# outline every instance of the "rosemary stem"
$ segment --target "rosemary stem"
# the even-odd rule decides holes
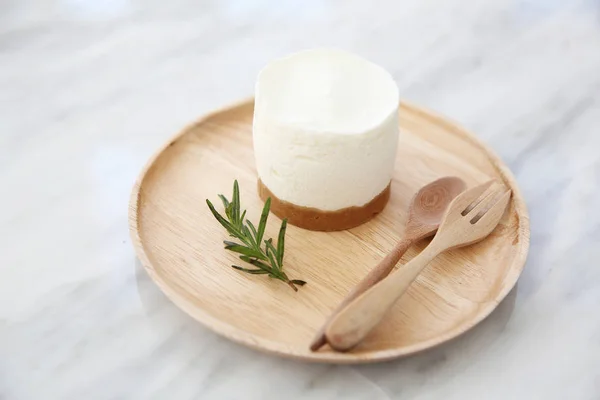
[[[228,232],[230,236],[240,240],[243,244],[230,241],[224,241],[225,249],[239,254],[239,258],[243,261],[251,264],[258,269],[248,269],[235,266],[231,266],[239,271],[257,275],[267,275],[285,283],[297,292],[297,285],[302,286],[305,282],[301,280],[290,280],[283,270],[284,249],[287,220],[283,219],[277,239],[277,244],[271,239],[263,240],[270,208],[271,200],[267,199],[263,208],[258,226],[254,226],[249,220],[245,220],[246,211],[241,210],[239,185],[236,179],[233,186],[233,194],[231,202],[224,195],[219,195],[225,209],[225,216],[221,215],[207,198],[206,203],[216,219]]]

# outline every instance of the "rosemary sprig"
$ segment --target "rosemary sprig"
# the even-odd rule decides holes
[[[231,265],[234,269],[251,274],[260,275],[264,274],[287,283],[294,291],[298,290],[296,285],[303,286],[307,282],[296,279],[289,279],[283,269],[284,246],[287,220],[283,220],[280,228],[276,247],[271,239],[263,240],[270,209],[271,199],[268,198],[262,211],[258,227],[254,226],[251,221],[245,219],[246,211],[241,212],[241,208],[238,181],[234,180],[232,200],[230,201],[223,195],[219,195],[224,207],[226,216],[222,216],[208,199],[206,201],[209,208],[220,224],[226,229],[230,236],[238,239],[241,243],[224,240],[225,249],[239,254],[241,260],[254,266],[256,268],[245,268],[235,265]],[[262,247],[264,243],[264,251]]]

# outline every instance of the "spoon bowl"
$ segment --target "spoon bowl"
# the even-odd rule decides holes
[[[444,214],[449,204],[455,197],[466,189],[466,185],[464,181],[457,177],[443,177],[432,182],[421,188],[413,198],[409,207],[409,215],[406,227],[406,236],[416,238],[416,237],[423,238],[433,234],[438,228]]]

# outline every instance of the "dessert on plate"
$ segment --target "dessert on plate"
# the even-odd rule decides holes
[[[260,72],[256,85],[253,131],[253,140],[258,179],[259,196],[264,200],[271,196],[271,211],[281,218],[287,218],[290,224],[311,230],[332,231],[348,229],[364,223],[383,210],[389,199],[399,131],[398,124],[399,93],[396,83],[386,70],[356,55],[344,51],[331,49],[314,49],[300,52],[271,62]]]

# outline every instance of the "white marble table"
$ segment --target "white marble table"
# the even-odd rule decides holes
[[[2,400],[102,399],[445,399],[493,399],[600,400],[600,24],[600,3],[596,0],[372,0],[368,1],[122,0],[5,0],[0,3],[0,394]],[[270,59],[299,49],[324,45],[341,47],[361,54],[387,67],[397,79],[403,97],[445,113],[473,130],[508,162],[520,183],[531,212],[531,255],[516,289],[489,319],[456,341],[414,357],[378,365],[345,367],[300,363],[257,353],[220,338],[182,313],[163,296],[137,264],[127,231],[127,204],[132,183],[149,155],[178,129],[207,111],[251,94],[258,69]]]

